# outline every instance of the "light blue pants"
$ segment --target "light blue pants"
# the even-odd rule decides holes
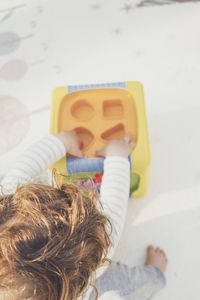
[[[132,268],[124,264],[112,262],[112,264],[105,273],[96,280],[96,286],[98,290],[99,297],[110,291],[115,291],[115,293],[120,299],[127,300],[147,300],[151,299],[154,294],[158,291],[165,286],[166,282],[165,276],[161,270],[156,267],[151,265],[147,266],[137,266]],[[89,300],[94,300],[94,291],[90,296]]]

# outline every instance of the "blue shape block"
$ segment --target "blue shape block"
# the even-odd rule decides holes
[[[132,171],[132,164],[131,159],[131,155],[129,155],[128,158],[130,165],[130,171]]]
[[[66,162],[67,170],[68,174],[84,173],[93,172],[103,172],[104,158],[75,158],[69,157],[67,156]]]
[[[104,168],[104,159],[106,158],[74,158],[67,156],[66,159],[66,165],[67,171],[69,175],[74,174],[80,173],[99,172],[103,172]],[[131,158],[130,154],[128,158],[130,165],[130,172],[132,168],[131,165]]]

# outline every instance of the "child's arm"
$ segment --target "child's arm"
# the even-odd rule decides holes
[[[129,197],[130,183],[130,165],[128,160],[128,156],[134,147],[134,143],[129,143],[130,135],[126,133],[124,140],[114,140],[109,143],[106,148],[100,151],[97,151],[97,154],[101,155],[106,156],[104,163],[104,175],[102,179],[100,198],[103,208],[103,212],[110,220],[112,224],[113,228],[113,235],[112,233],[113,243],[114,247],[110,249],[109,256],[107,257],[111,258],[112,257],[117,246],[122,232],[125,221],[127,206]]]
[[[124,157],[116,156],[112,156],[105,159],[104,164],[104,175],[102,179],[101,192],[100,199],[103,207],[103,211],[110,220],[112,224],[113,232],[112,237],[113,245],[114,247],[110,249],[109,254],[109,258],[112,257],[117,246],[124,226],[127,207],[129,197],[130,183],[130,165],[128,159]]]
[[[3,188],[3,194],[10,194],[15,192],[16,188],[22,184],[28,183],[32,181],[34,177],[35,177],[43,172],[47,169],[54,163],[60,159],[68,152],[78,156],[82,156],[82,154],[78,147],[78,141],[76,136],[74,132],[70,131],[66,131],[60,133],[56,135],[49,135],[45,137],[41,140],[37,142],[27,149],[19,158],[15,163],[11,169],[6,175],[1,184]]]

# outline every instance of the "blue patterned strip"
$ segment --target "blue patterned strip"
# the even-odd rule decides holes
[[[74,158],[67,156],[66,159],[66,163],[67,171],[69,175],[74,174],[80,173],[97,172],[101,172],[103,171],[104,161],[105,158]],[[130,165],[130,172],[132,169],[131,158],[130,154],[128,158]]]
[[[71,85],[67,87],[67,92],[70,93],[77,91],[84,90],[92,89],[103,88],[117,88],[126,89],[126,82],[117,82],[115,83],[108,83],[98,84],[82,85]]]

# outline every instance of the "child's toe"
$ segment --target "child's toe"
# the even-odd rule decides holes
[[[161,248],[160,252],[165,258],[166,254],[165,253]]]
[[[150,244],[147,248],[147,254],[150,254],[154,252],[154,247],[151,245]]]
[[[158,255],[160,252],[160,248],[158,246],[155,250],[155,251]]]

